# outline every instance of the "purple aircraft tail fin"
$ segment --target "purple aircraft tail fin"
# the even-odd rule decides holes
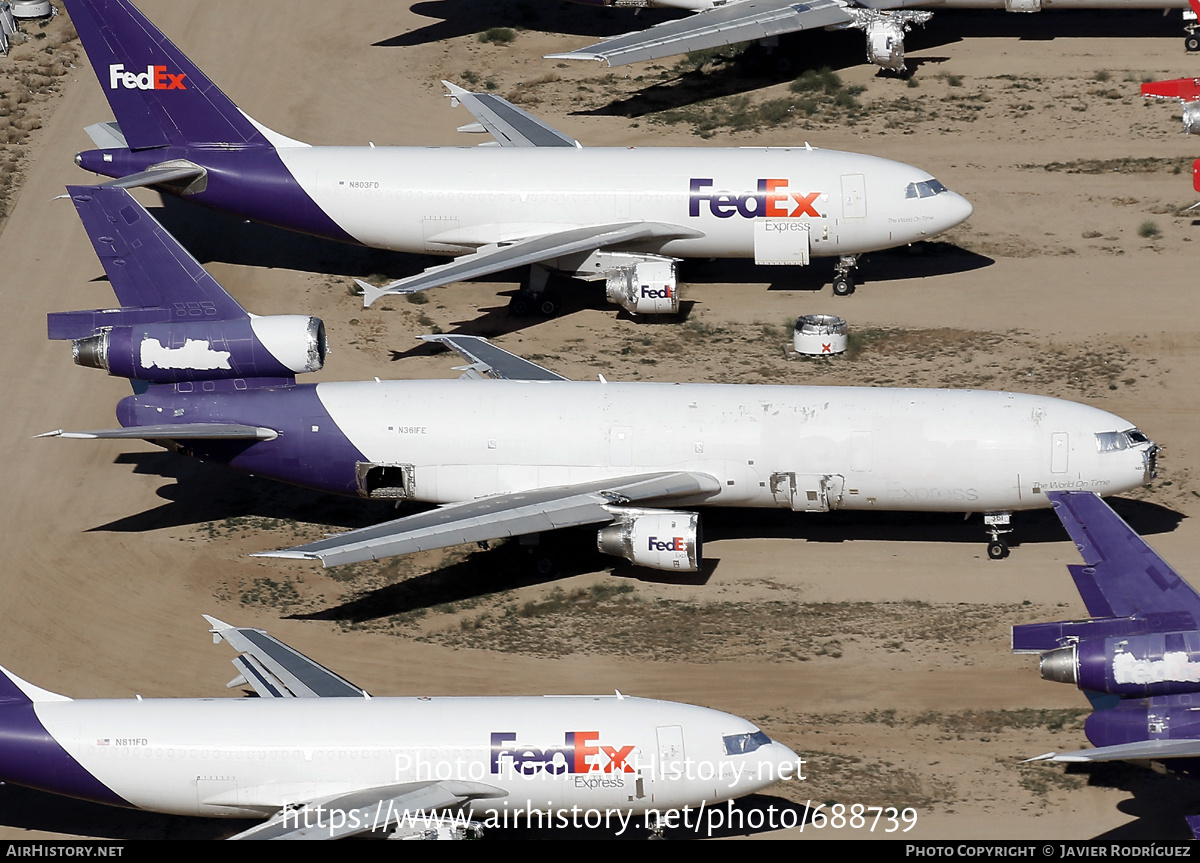
[[[65,0],[66,6],[123,135],[132,150],[178,145],[237,147],[271,147],[269,142],[252,122],[185,55],[128,0]]]
[[[160,226],[124,189],[113,187],[90,187],[70,186],[67,190],[123,309],[56,313],[49,316],[50,339],[78,339],[105,327],[153,323],[163,321],[197,319],[236,320],[249,318],[245,311],[172,235]]]
[[[1200,622],[1200,595],[1184,580],[1122,519],[1095,492],[1048,492],[1055,512],[1074,541],[1084,560],[1084,565],[1069,567],[1089,613],[1097,617],[1120,617],[1165,612],[1187,612]]]

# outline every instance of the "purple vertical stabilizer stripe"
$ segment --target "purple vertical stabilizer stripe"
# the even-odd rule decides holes
[[[183,318],[243,319],[248,317],[245,311],[175,238],[168,233],[125,189],[68,186],[68,192],[121,305],[134,308],[161,307],[174,309]]]
[[[1200,816],[1192,815],[1194,816],[1185,816],[1185,819],[1192,834],[1195,839],[1200,840]]]
[[[172,146],[161,150],[136,152],[128,150],[92,150],[79,153],[75,160],[82,169],[104,176],[119,178],[140,172],[161,161],[185,159],[206,169],[206,191],[185,195],[184,199],[252,220],[312,235],[361,245],[318,206],[287,169],[274,149],[225,150],[213,148]],[[177,194],[177,190],[167,187],[155,187],[165,192]]]
[[[127,0],[64,0],[100,85],[131,149],[153,148],[176,144],[270,147],[269,143],[235,106],[170,40]],[[127,75],[147,75],[141,82],[131,82]]]
[[[189,440],[178,442],[178,451],[203,460],[223,463],[254,474],[305,487],[345,495],[358,496],[357,463],[367,461],[329,415],[317,394],[317,385],[289,385],[238,390],[223,387],[204,392],[201,384],[153,385],[143,393],[127,397],[118,404],[117,417],[123,427],[160,424],[174,420],[181,423],[234,423],[275,429],[280,435],[271,441]]]
[[[1087,567],[1071,570],[1090,613],[1096,616],[1118,616],[1184,610],[1200,618],[1200,595],[1185,581],[1125,522],[1097,495],[1091,492],[1048,492],[1054,510],[1079,550]]]
[[[18,704],[5,701],[0,696],[0,780],[49,792],[106,804],[136,808],[105,785],[85,769],[53,738],[39,719],[32,703]],[[0,687],[8,679],[0,673]]]

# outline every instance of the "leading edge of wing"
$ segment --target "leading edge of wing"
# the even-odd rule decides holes
[[[547,55],[547,59],[587,59],[603,61],[614,66],[771,37],[793,32],[850,23],[854,17],[846,10],[850,4],[841,0],[812,0],[805,2],[790,0],[743,0],[697,13],[690,17],[662,23],[646,30],[629,33],[569,52]]]
[[[1089,613],[1094,616],[1125,616],[1157,612],[1188,611],[1200,620],[1200,595],[1183,579],[1122,519],[1095,493],[1088,491],[1053,491],[1047,493],[1056,514],[1075,543],[1085,565],[1069,567]]]
[[[461,103],[476,119],[478,123],[460,127],[459,132],[488,131],[500,146],[546,147],[582,148],[581,143],[495,94],[473,93],[444,80],[443,85],[447,87],[454,107]]]
[[[720,488],[718,481],[707,474],[690,472],[664,472],[496,495],[448,505],[431,511],[340,534],[308,544],[253,556],[320,560],[326,567],[379,559],[395,555],[474,542],[480,542],[564,528],[612,521],[613,515],[609,507],[632,503],[716,494]]]
[[[363,291],[365,308],[386,294],[407,294],[564,256],[633,242],[703,237],[703,233],[687,227],[655,222],[631,222],[571,228],[518,240],[507,244],[485,246],[473,253],[457,258],[449,263],[430,268],[415,276],[398,280],[382,287],[376,287],[360,280],[355,280]]]
[[[569,379],[499,347],[482,337],[467,335],[443,334],[432,334],[419,337],[425,341],[446,345],[458,353],[472,364],[466,369],[495,379],[537,381],[565,381]]]
[[[233,686],[249,683],[260,697],[369,697],[365,691],[260,629],[233,626],[208,615],[204,615],[216,643],[223,640],[241,654],[232,662],[242,675],[229,685]]]

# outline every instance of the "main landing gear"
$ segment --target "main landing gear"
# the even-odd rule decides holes
[[[1183,26],[1186,32],[1184,40],[1185,48],[1188,53],[1193,53],[1200,52],[1200,19],[1195,12],[1190,8],[1183,9]]]
[[[842,255],[835,267],[835,276],[832,283],[833,292],[835,296],[847,296],[855,292],[856,286],[854,271],[857,267],[858,255]]]
[[[1000,513],[984,513],[984,521],[991,538],[988,544],[988,558],[994,560],[1000,560],[1009,556],[1010,551],[1005,535],[1013,532],[1009,526],[1012,513],[1002,512]]]
[[[561,307],[561,301],[557,291],[548,288],[550,272],[544,268],[536,265],[531,265],[527,283],[510,299],[509,314],[518,317],[537,315],[549,318],[557,315]]]

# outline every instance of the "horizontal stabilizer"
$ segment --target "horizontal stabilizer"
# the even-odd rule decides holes
[[[787,33],[849,23],[854,20],[845,3],[834,0],[811,0],[807,2],[792,0],[749,0],[718,6],[686,18],[666,22],[642,31],[625,34],[570,52],[548,55],[546,59],[588,59],[602,61],[614,66],[777,36]]]
[[[215,643],[223,640],[240,653],[233,663],[260,697],[369,697],[366,692],[323,666],[259,629],[232,626],[208,615],[203,615],[211,627]]]
[[[154,440],[159,439],[182,440],[272,440],[278,437],[278,432],[273,429],[229,423],[181,423],[127,427],[115,429],[68,432],[61,429],[41,434],[35,437],[54,437],[74,439],[131,439]]]
[[[128,144],[116,120],[89,125],[83,129],[98,149],[123,149],[128,148]]]
[[[165,322],[172,320],[171,310],[163,307],[103,309],[51,313],[47,315],[48,339],[53,340],[72,340],[89,337],[104,328],[119,327],[132,327]]]
[[[579,142],[550,126],[541,120],[496,95],[472,93],[447,81],[442,81],[450,93],[454,105],[463,104],[477,120],[476,124],[460,127],[459,131],[488,131],[500,146],[581,148]]]
[[[326,538],[312,543],[278,551],[258,553],[254,556],[319,560],[327,567],[473,542],[479,542],[577,526],[609,522],[614,518],[608,507],[623,504],[709,496],[721,490],[718,481],[704,473],[670,472],[611,479],[483,497]]]
[[[364,292],[364,306],[368,306],[386,294],[407,294],[569,255],[642,242],[702,237],[703,233],[690,228],[658,222],[632,222],[563,229],[558,232],[536,236],[501,245],[485,246],[474,253],[462,256],[449,263],[433,267],[418,275],[399,280],[378,288],[360,280],[355,280]]]
[[[182,186],[184,181],[194,181],[206,177],[207,173],[206,169],[190,163],[185,165],[171,166],[160,166],[152,167],[144,171],[104,182],[98,184],[97,188],[117,188],[128,189],[146,187],[161,184],[174,183]]]
[[[545,381],[552,380],[563,381],[567,378],[496,346],[484,338],[476,336],[438,334],[421,336],[425,341],[443,344],[453,349],[471,363],[471,369],[481,374],[496,379],[508,380]]]
[[[1084,762],[1100,762],[1124,760],[1157,760],[1200,756],[1200,739],[1155,739],[1062,753],[1053,752],[1027,760],[1031,761],[1044,760],[1073,763]]]

